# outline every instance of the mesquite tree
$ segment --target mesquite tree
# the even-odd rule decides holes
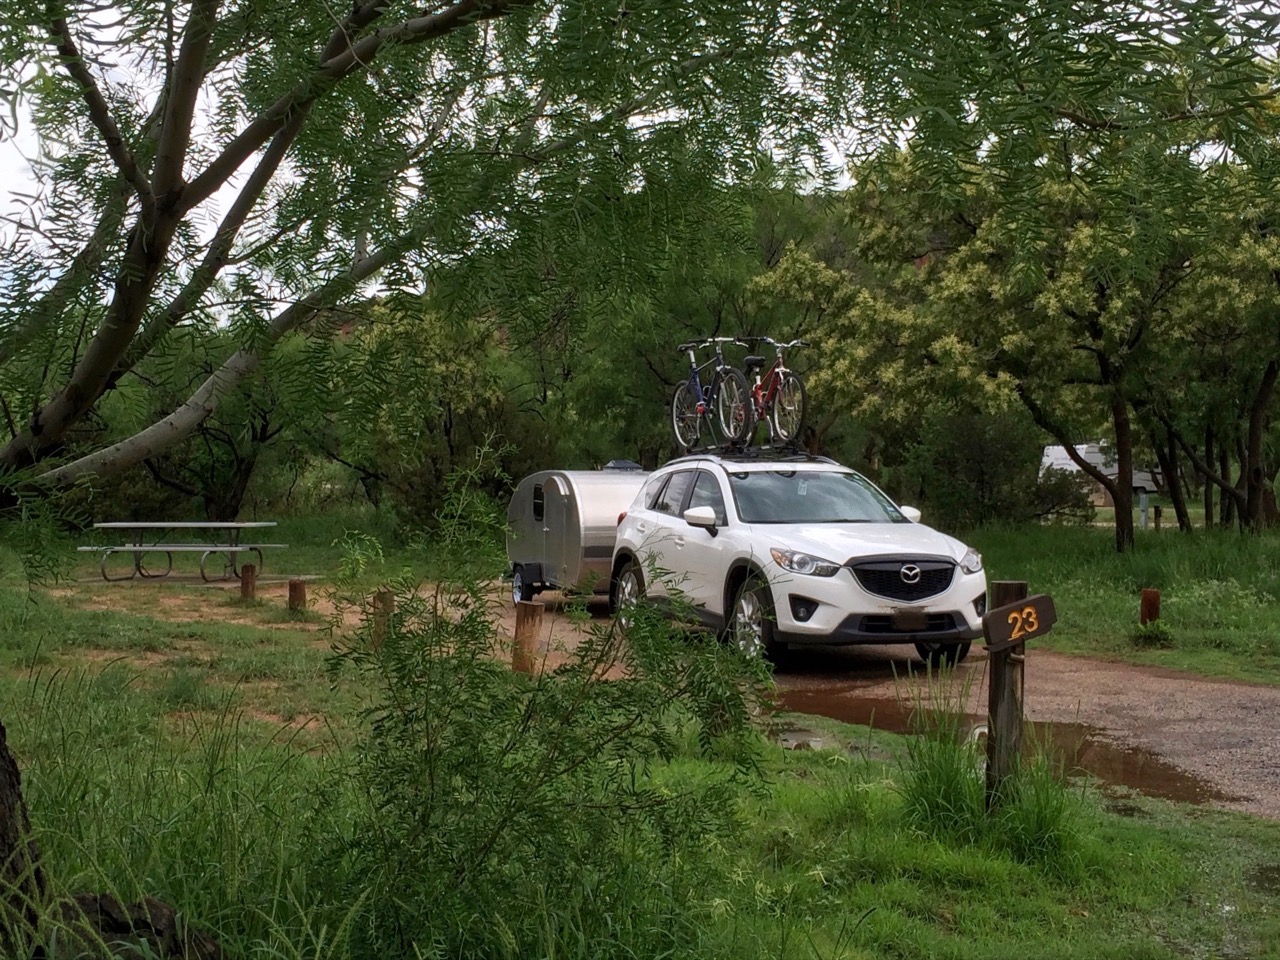
[[[380,287],[422,290],[442,265],[469,292],[494,281],[457,267],[511,250],[502,285],[554,283],[519,238],[544,221],[605,223],[610,229],[579,272],[613,283],[645,254],[629,245],[628,217],[608,215],[609,200],[644,187],[658,199],[643,215],[660,222],[664,209],[695,204],[705,188],[747,177],[760,151],[824,177],[832,146],[910,135],[941,190],[964,189],[959,149],[985,145],[989,162],[1020,181],[1037,179],[1037,139],[1065,123],[1083,140],[1105,140],[1151,116],[1213,125],[1219,142],[1245,149],[1257,106],[1270,98],[1266,72],[1253,61],[1275,24],[1238,3],[1112,4],[950,0],[923,2],[740,0],[709,3],[480,0],[422,4],[359,0],[344,11],[314,0],[282,5],[246,0],[129,0],[119,3],[5,0],[0,9],[0,86],[42,139],[41,190],[14,219],[0,277],[0,396],[10,436],[0,451],[0,467],[63,483],[131,467],[190,434],[278,341],[323,309]],[[102,397],[179,326],[236,328],[241,342],[183,404],[136,435],[98,450],[73,444],[77,430]],[[1106,176],[1110,154],[1077,153],[1077,176]],[[1026,231],[1035,231],[1034,203],[1027,203]]]

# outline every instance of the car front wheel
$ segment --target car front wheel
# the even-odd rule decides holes
[[[774,614],[770,592],[766,583],[757,577],[751,577],[741,586],[734,600],[726,631],[726,639],[746,655],[752,657],[766,657],[776,662],[781,649],[775,638]]]
[[[927,642],[920,641],[915,644],[918,654],[931,667],[953,666],[966,658],[970,650],[971,642],[953,643]]]

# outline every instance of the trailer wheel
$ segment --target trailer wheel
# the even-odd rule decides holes
[[[532,587],[525,578],[523,568],[519,565],[515,565],[513,569],[512,578],[512,597],[514,603],[531,600],[534,594]]]

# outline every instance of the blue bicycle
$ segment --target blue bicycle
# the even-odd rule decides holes
[[[676,387],[671,402],[672,427],[677,444],[684,451],[698,446],[705,422],[708,433],[713,443],[717,429],[727,444],[742,443],[748,439],[754,426],[754,406],[749,386],[744,374],[727,363],[723,355],[723,344],[736,341],[731,337],[716,337],[682,344],[677,348],[689,356],[690,376]],[[700,366],[697,360],[696,350],[714,345],[714,355]],[[708,384],[704,386],[701,374],[709,367],[713,367]]]

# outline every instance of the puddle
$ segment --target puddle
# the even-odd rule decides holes
[[[1127,788],[1148,796],[1185,803],[1198,804],[1235,799],[1215,789],[1209,782],[1182,769],[1147,750],[1117,743],[1105,738],[1103,730],[1079,723],[1028,722],[1024,736],[1025,748],[1046,747],[1057,765],[1070,776],[1089,774],[1109,785]],[[915,729],[916,711],[913,705],[891,698],[858,698],[830,689],[794,689],[779,692],[779,705],[787,711],[828,717],[845,723],[869,726],[891,733],[912,733]],[[967,715],[965,725],[967,732],[985,724],[986,717]]]
[[[1261,893],[1273,896],[1280,896],[1280,863],[1274,864],[1263,864],[1257,865],[1248,871],[1245,882],[1249,886]]]

